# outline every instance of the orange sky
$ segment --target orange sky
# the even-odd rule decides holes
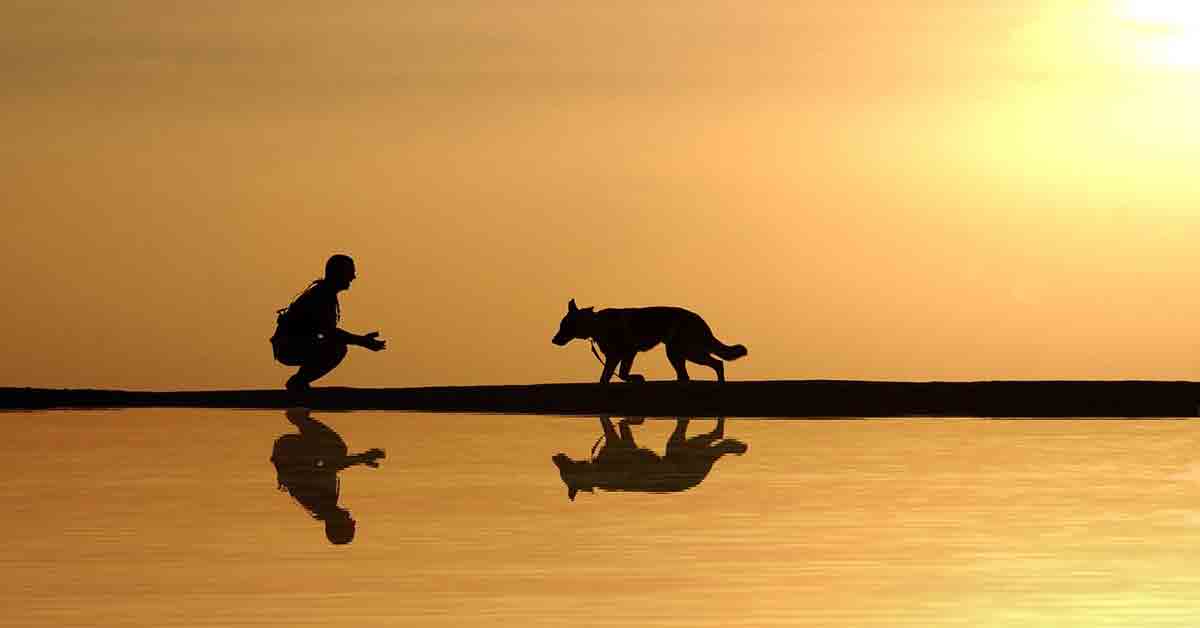
[[[676,303],[701,312],[725,342],[747,344],[751,356],[729,367],[730,379],[829,377],[886,379],[1113,378],[1197,379],[1200,311],[1196,246],[1200,123],[1200,11],[1166,0],[969,3],[865,1],[842,6],[783,2],[342,2],[252,0],[223,8],[145,0],[87,3],[16,0],[0,6],[0,102],[8,262],[0,273],[13,295],[0,320],[10,331],[0,385],[181,388],[278,386],[288,373],[269,359],[273,312],[317,275],[327,254],[346,251],[359,261],[359,282],[342,299],[346,328],[382,331],[390,349],[377,355],[357,350],[325,384],[362,386],[590,381],[600,370],[584,343],[557,349],[549,343],[569,297],[601,307]],[[651,379],[671,376],[659,349],[636,364]]]

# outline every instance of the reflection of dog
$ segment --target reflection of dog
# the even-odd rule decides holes
[[[641,419],[619,421],[619,434],[608,417],[603,417],[599,420],[604,431],[604,443],[592,460],[576,461],[559,452],[552,458],[568,491],[568,498],[573,501],[578,491],[594,492],[595,488],[612,491],[654,492],[659,493],[684,491],[701,483],[708,475],[716,461],[729,452],[740,456],[748,450],[747,445],[735,439],[724,439],[724,418],[718,418],[716,427],[712,432],[691,438],[686,437],[688,419],[678,419],[675,429],[667,440],[665,455],[661,457],[651,450],[637,447],[629,425],[642,423]]]
[[[724,370],[722,360],[735,360],[748,354],[744,345],[726,345],[716,339],[706,322],[697,314],[678,307],[656,307],[595,310],[591,307],[579,309],[572,298],[568,304],[568,309],[552,342],[561,346],[576,338],[594,340],[606,357],[600,383],[608,382],[619,363],[618,376],[624,381],[644,382],[644,376],[629,373],[636,353],[647,351],[661,343],[665,344],[668,359],[675,370],[679,381],[689,380],[685,361],[712,367],[719,381],[724,381]]]

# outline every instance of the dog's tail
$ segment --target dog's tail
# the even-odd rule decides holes
[[[719,357],[723,360],[730,361],[738,359],[747,355],[748,351],[745,346],[740,344],[731,346],[725,344],[713,338],[714,348],[711,352]]]

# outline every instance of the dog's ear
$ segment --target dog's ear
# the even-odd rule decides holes
[[[568,307],[568,313],[575,313],[578,309],[576,305],[575,301],[573,298],[569,300]]]

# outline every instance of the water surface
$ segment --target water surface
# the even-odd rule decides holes
[[[926,419],[807,421],[729,419],[723,436],[746,445],[744,453],[726,452],[694,486],[679,492],[644,492],[632,476],[663,469],[664,462],[648,457],[622,479],[635,491],[579,490],[572,502],[552,455],[586,461],[602,430],[598,418],[396,413],[311,413],[356,452],[385,449],[378,469],[363,465],[288,478],[270,461],[281,437],[302,432],[282,411],[173,410],[1,413],[8,437],[0,446],[5,533],[0,550],[0,625],[7,626],[784,626],[1192,626],[1200,622],[1200,424],[1195,421],[1005,421]],[[637,442],[662,457],[677,421],[649,419],[628,429]],[[351,543],[334,545],[311,509],[343,508],[356,523]],[[713,430],[712,419],[691,420],[688,437]],[[331,478],[341,494],[321,494]]]

